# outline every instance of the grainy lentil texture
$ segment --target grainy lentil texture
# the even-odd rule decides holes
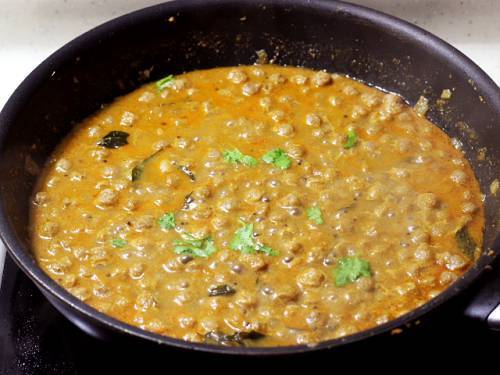
[[[264,65],[196,71],[176,77],[162,92],[152,83],[117,100],[80,124],[53,154],[33,196],[32,235],[34,252],[39,265],[62,286],[100,311],[147,330],[194,341],[215,340],[266,346],[312,343],[349,334],[378,325],[418,307],[442,291],[468,268],[474,260],[464,255],[454,236],[464,225],[477,244],[482,244],[483,211],[478,184],[467,161],[444,133],[392,94],[387,94],[347,78],[304,69]],[[363,259],[354,263],[366,269],[342,286],[336,285],[334,272],[345,257]],[[107,133],[118,130],[128,133],[128,143],[114,149],[97,145]],[[254,331],[266,336],[239,334]],[[195,255],[189,245],[200,250]]]

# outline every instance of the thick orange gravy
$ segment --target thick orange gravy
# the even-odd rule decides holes
[[[262,65],[196,71],[146,85],[114,102],[78,125],[51,157],[34,193],[31,225],[34,254],[40,266],[63,287],[98,310],[143,329],[187,340],[228,345],[271,346],[313,343],[350,334],[379,325],[417,308],[447,288],[471,266],[481,246],[484,220],[479,186],[467,161],[446,134],[396,97],[345,77],[298,68]]]

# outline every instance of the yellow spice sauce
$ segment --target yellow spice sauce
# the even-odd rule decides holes
[[[444,132],[421,116],[394,94],[388,94],[342,76],[300,68],[263,65],[220,68],[191,72],[144,86],[110,104],[78,125],[53,154],[34,192],[31,221],[33,251],[40,266],[62,286],[97,310],[146,330],[195,342],[214,342],[224,345],[270,346],[308,344],[352,334],[387,322],[422,305],[447,288],[471,266],[482,242],[484,217],[479,187],[469,163]]]

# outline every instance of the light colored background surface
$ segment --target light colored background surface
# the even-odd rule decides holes
[[[112,18],[137,9],[162,2],[158,0],[0,0],[0,106],[1,108],[11,93],[28,73],[51,53],[68,41],[91,28]],[[445,39],[467,55],[486,71],[496,82],[500,84],[500,0],[350,0],[353,2],[371,7],[410,21]],[[0,244],[0,283],[5,253]]]

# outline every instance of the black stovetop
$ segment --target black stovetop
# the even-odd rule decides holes
[[[341,349],[284,358],[243,358],[209,355],[178,351],[163,347],[150,346],[121,342],[106,342],[95,339],[81,332],[52,307],[25,275],[20,272],[10,259],[6,259],[5,269],[0,296],[0,375],[97,374],[124,374],[133,372],[137,374],[157,374],[171,372],[172,367],[178,369],[181,364],[189,368],[203,366],[203,372],[214,370],[218,372],[249,370],[253,368],[259,370],[278,365],[284,371],[320,365],[337,373],[339,368],[349,368],[349,373],[356,373],[363,368],[390,368],[394,358],[402,359],[413,367],[418,364],[426,366],[433,360],[445,365],[464,362],[491,364],[500,351],[500,333],[494,333],[472,324],[462,316],[460,311],[449,310],[414,329],[406,330],[402,334]]]

